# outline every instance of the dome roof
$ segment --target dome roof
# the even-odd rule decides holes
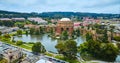
[[[63,18],[59,21],[72,21],[68,18]]]

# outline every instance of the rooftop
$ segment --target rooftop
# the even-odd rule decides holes
[[[72,21],[68,18],[63,18],[59,21]]]

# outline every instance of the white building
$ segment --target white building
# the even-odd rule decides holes
[[[25,21],[25,18],[12,18],[13,21]]]
[[[7,18],[0,18],[0,21],[11,21],[13,19]]]
[[[39,24],[43,24],[44,25],[48,23],[48,22],[44,20],[41,18],[37,18],[39,17],[35,18],[28,18],[28,20],[36,22]]]
[[[15,31],[19,29],[19,27],[0,27],[0,31],[3,33],[9,33],[13,31]]]

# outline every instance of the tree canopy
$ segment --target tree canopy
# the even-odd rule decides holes
[[[38,42],[34,43],[34,45],[32,47],[32,51],[36,53],[44,53],[46,50],[43,45],[39,42]]]
[[[96,41],[90,40],[86,42],[84,42],[84,43],[80,45],[78,49],[79,49],[80,54],[82,54],[86,53],[86,55],[89,54],[96,58],[108,61],[115,61],[116,58],[119,53],[119,51],[118,47],[117,47],[111,43],[103,43]]]
[[[60,42],[55,46],[59,53],[64,55],[66,57],[70,59],[75,59],[77,54],[77,43],[73,40],[68,40]]]

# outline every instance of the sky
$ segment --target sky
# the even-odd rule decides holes
[[[116,14],[120,14],[120,0],[0,0],[0,10],[14,11],[17,12],[28,12],[26,13],[35,12],[39,12],[37,13],[46,12],[58,12],[56,11],[65,12],[83,12],[98,13],[109,13]]]

